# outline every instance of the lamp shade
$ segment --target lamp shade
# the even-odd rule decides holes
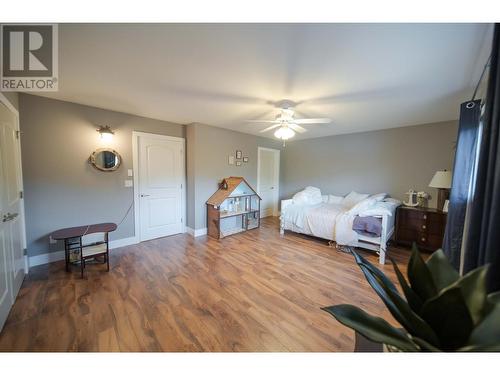
[[[452,175],[451,171],[447,171],[445,170],[443,171],[437,171],[433,177],[429,184],[429,187],[437,188],[450,189],[452,180]]]

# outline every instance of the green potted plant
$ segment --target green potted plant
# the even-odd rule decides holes
[[[487,266],[476,269],[461,277],[448,261],[442,250],[435,251],[425,262],[414,245],[407,269],[408,282],[391,258],[392,263],[404,296],[402,297],[393,283],[377,268],[353,251],[354,258],[371,286],[382,300],[392,315],[401,324],[402,329],[396,328],[381,318],[368,314],[356,306],[344,304],[321,308],[332,315],[341,323],[351,328],[369,340],[384,344],[389,350],[410,352],[423,351],[429,352],[452,351],[474,352],[479,351],[500,351],[500,291],[487,295],[486,282]]]

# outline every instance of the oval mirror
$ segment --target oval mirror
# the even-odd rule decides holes
[[[107,148],[101,148],[103,149],[98,149],[91,154],[89,161],[96,169],[103,171],[109,172],[114,171],[118,169],[121,163],[121,157],[115,150]]]

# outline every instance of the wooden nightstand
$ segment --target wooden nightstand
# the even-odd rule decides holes
[[[445,230],[447,213],[433,208],[400,206],[397,210],[396,215],[395,241],[397,245],[411,246],[413,242],[417,243],[419,249],[430,251],[434,251],[442,247],[442,244]]]

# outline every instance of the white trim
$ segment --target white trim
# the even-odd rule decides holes
[[[280,180],[280,150],[276,149],[268,148],[259,146],[258,149],[257,172],[257,192],[260,196],[260,150],[270,151],[274,152],[277,156],[275,163],[275,187],[276,185],[275,194],[275,206],[273,210],[273,216],[279,216],[279,202]]]
[[[36,266],[58,261],[63,260],[65,258],[63,249],[62,251],[51,252],[29,257],[28,263],[30,268]],[[115,249],[136,244],[139,242],[135,236],[131,237],[114,240],[109,242],[109,249]]]
[[[138,190],[139,184],[139,155],[138,142],[140,136],[152,138],[182,142],[182,167],[181,165],[182,173],[182,191],[181,195],[182,225],[181,233],[185,233],[187,229],[186,224],[187,211],[186,196],[186,151],[185,153],[186,146],[186,142],[185,138],[136,131],[132,131],[132,154],[133,158],[134,206],[134,224],[135,236],[137,239],[137,243],[141,242],[140,227],[140,202]]]
[[[139,243],[139,239],[135,236],[133,237],[129,237],[115,240],[111,240],[109,243],[109,248],[112,249],[120,248],[121,247],[133,245]]]
[[[30,268],[36,266],[53,262],[59,261],[64,259],[64,251],[58,251],[56,252],[46,253],[35,256],[30,256],[29,259],[29,266]]]
[[[206,235],[207,233],[207,228],[195,229],[188,227],[186,227],[186,232],[193,237],[197,237]]]
[[[29,257],[26,255],[24,255],[25,274],[28,274],[29,272]]]

